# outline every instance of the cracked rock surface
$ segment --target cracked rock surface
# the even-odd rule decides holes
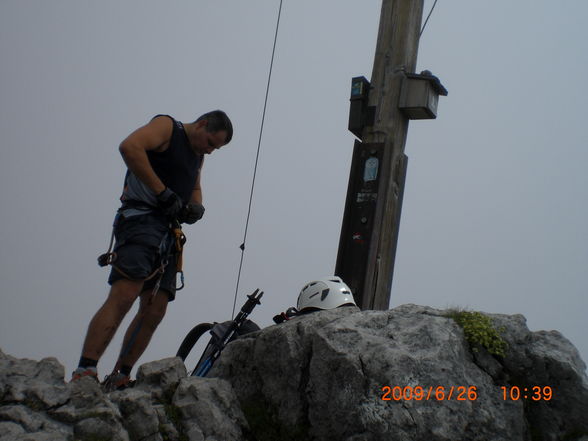
[[[308,314],[240,339],[228,346],[210,374],[230,381],[236,393],[253,432],[261,440],[358,440],[489,441],[582,440],[588,433],[588,383],[584,364],[575,348],[559,332],[529,332],[523,316],[489,315],[510,346],[504,358],[491,355],[482,348],[473,351],[462,330],[446,312],[423,306],[404,305],[387,311],[359,311],[355,306]],[[552,399],[531,400],[533,386],[551,387]],[[508,393],[513,385],[520,388],[521,400],[504,399],[504,386]],[[528,388],[528,399],[522,398],[524,388]]]
[[[0,352],[0,441],[201,441],[242,440],[247,426],[230,385],[225,380],[187,378],[186,370],[180,358],[170,358],[142,365],[138,371],[136,387],[105,394],[95,380],[85,377],[73,383],[64,383],[64,368],[54,359],[50,358],[39,361],[15,358]]]
[[[239,338],[227,346],[207,378],[188,377],[180,358],[168,358],[139,366],[135,388],[105,394],[94,380],[86,377],[74,383],[65,383],[63,366],[52,357],[38,361],[15,358],[0,352],[0,441],[306,441],[459,441],[588,441],[588,381],[585,364],[572,344],[557,331],[530,332],[522,315],[486,314],[509,345],[504,357],[494,356],[481,347],[472,347],[459,326],[443,311],[417,305],[405,305],[386,311],[360,311],[354,307],[311,313]]]

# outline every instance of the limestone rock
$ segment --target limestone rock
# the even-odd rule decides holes
[[[147,363],[140,366],[137,372],[137,381],[135,388],[140,390],[149,391],[155,399],[169,401],[173,395],[181,379],[186,377],[187,373],[185,365],[179,357],[173,357]]]
[[[259,439],[304,440],[410,440],[447,441],[451,440],[488,441],[579,439],[582,434],[588,434],[587,406],[588,402],[585,367],[573,346],[558,333],[530,333],[521,316],[494,316],[497,327],[504,326],[504,337],[510,348],[505,358],[471,350],[462,330],[444,311],[413,305],[406,305],[387,311],[359,311],[353,307],[309,314],[240,339],[230,344],[210,373],[231,382],[254,434]],[[539,386],[552,385],[553,399],[537,401],[504,399],[502,387],[529,387],[533,384]]]
[[[24,428],[20,425],[16,423],[8,421],[0,421],[0,441],[11,441],[15,439],[20,435],[25,433]]]
[[[128,434],[131,441],[163,441],[159,431],[159,420],[158,415],[153,405],[151,395],[149,392],[130,388],[125,390],[111,393],[110,400],[117,404],[122,416],[122,423]]]
[[[209,441],[218,440],[241,440],[248,429],[247,423],[239,407],[237,398],[229,383],[223,380],[211,378],[190,377],[182,380],[173,398],[173,404],[179,411],[182,418],[182,424],[190,441],[203,440]]]
[[[121,429],[120,425],[110,423],[106,420],[100,417],[91,417],[76,422],[74,428],[74,436],[76,440],[101,440],[124,441],[129,441],[128,433]]]
[[[121,417],[119,410],[108,398],[102,391],[99,384],[93,379],[89,377],[85,377],[67,385],[70,392],[70,398],[67,404],[48,411],[48,413],[52,418],[65,423],[75,423],[81,420],[89,418],[99,418],[111,424],[116,424],[120,421]]]
[[[444,311],[423,306],[405,305],[386,311],[360,311],[354,307],[311,313],[242,337],[228,345],[207,378],[188,377],[181,359],[173,357],[139,366],[135,388],[104,394],[96,381],[87,377],[66,385],[63,368],[53,357],[38,361],[15,358],[0,351],[0,441],[227,441],[381,441],[588,441],[588,381],[586,367],[574,346],[557,331],[530,332],[522,315],[487,314],[509,347],[501,357],[466,339],[463,329]]]
[[[44,431],[56,434],[60,434],[65,438],[70,437],[72,433],[71,428],[65,425],[51,419],[42,413],[34,411],[23,405],[6,405],[0,407],[0,421],[8,421],[17,424],[26,432],[31,433]]]
[[[67,399],[67,392],[64,382],[64,369],[55,358],[45,358],[39,362],[26,359],[18,359],[2,353],[0,357],[0,390],[2,401],[15,402],[26,402],[30,405],[40,408],[50,408],[64,403]]]
[[[180,441],[180,434],[175,424],[177,421],[177,412],[173,411],[171,405],[158,404],[153,406],[158,418],[159,426],[159,432],[162,438],[168,441]],[[173,412],[172,418],[171,419],[167,412]]]
[[[544,439],[555,440],[576,433],[582,433],[588,437],[588,378],[586,374],[586,366],[575,347],[558,331],[546,331],[530,332],[526,326],[526,319],[519,314],[514,320],[512,316],[498,315],[491,315],[498,326],[503,326],[511,349],[503,361],[504,371],[510,384],[517,385],[523,392],[526,388],[528,396],[544,393],[545,387],[553,393],[553,399],[548,401],[528,399],[525,416],[533,434],[539,433],[548,434]]]

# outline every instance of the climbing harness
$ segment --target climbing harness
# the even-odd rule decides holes
[[[183,233],[180,222],[175,219],[170,224],[170,229],[173,236],[173,240],[167,247],[165,243],[169,240],[169,235],[164,236],[160,244],[161,264],[143,280],[147,281],[158,275],[160,275],[153,289],[152,296],[156,295],[158,291],[166,268],[168,264],[168,259],[174,247],[176,252],[176,274],[180,274],[180,287],[176,288],[176,291],[183,289],[185,285],[184,281],[183,260],[183,249],[186,242],[186,237]],[[99,266],[103,267],[110,265],[126,279],[134,280],[115,264],[117,255],[113,248],[115,241],[115,228],[119,220],[120,213],[117,213],[113,226],[108,251],[100,255],[97,260]]]

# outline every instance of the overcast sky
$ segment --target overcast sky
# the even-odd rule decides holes
[[[76,366],[88,322],[107,295],[107,270],[98,267],[95,258],[106,250],[125,170],[117,148],[122,139],[157,113],[169,113],[185,123],[216,107],[227,111],[236,129],[232,144],[207,158],[202,178],[206,214],[203,220],[185,228],[188,240],[185,256],[186,282],[140,363],[174,355],[185,333],[198,322],[228,320],[231,313],[279,0],[154,1],[4,0],[0,2],[0,203],[3,211],[0,232],[0,349],[15,356],[37,359],[55,355],[70,373]],[[421,39],[417,70],[430,69],[450,92],[440,100],[438,120],[410,122],[406,151],[409,163],[390,307],[411,303],[443,308],[455,306],[495,313],[524,314],[531,330],[560,330],[588,361],[587,320],[588,299],[588,138],[586,127],[588,60],[588,3],[584,0],[549,1],[545,0],[440,0]],[[294,304],[304,283],[334,271],[354,137],[347,129],[351,77],[371,74],[380,10],[380,0],[284,0],[283,9],[238,302],[258,286],[266,293],[251,318],[263,326],[270,325],[272,316]],[[102,375],[111,371],[122,337],[122,328],[98,367]],[[425,1],[425,15],[434,2]]]

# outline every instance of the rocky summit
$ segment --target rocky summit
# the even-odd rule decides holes
[[[173,357],[139,366],[135,387],[105,394],[91,377],[66,384],[63,367],[54,357],[38,361],[19,359],[0,352],[0,441],[97,440],[162,441],[285,441],[289,440],[370,441],[588,441],[588,381],[586,367],[574,346],[557,331],[529,332],[523,316],[444,311],[416,305],[405,305],[386,311],[362,311],[352,306],[308,314],[242,337],[229,344],[207,378],[189,377],[181,359]]]

